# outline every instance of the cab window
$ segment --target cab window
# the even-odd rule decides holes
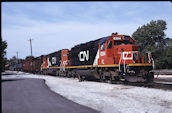
[[[121,45],[122,43],[122,41],[114,41],[114,45]]]
[[[112,48],[112,41],[109,40],[108,43],[108,48]]]
[[[134,43],[126,40],[122,41],[114,41],[114,45],[123,45],[132,44]]]
[[[101,50],[105,50],[105,43],[104,43],[102,44],[101,45]]]

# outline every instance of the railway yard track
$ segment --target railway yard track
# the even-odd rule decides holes
[[[172,82],[171,81],[167,82],[163,80],[157,80],[155,79],[154,81],[150,82],[133,82],[119,81],[109,81],[111,80],[103,81],[98,81],[96,82],[101,82],[113,84],[131,86],[143,87],[148,88],[152,88],[166,90],[172,90]]]
[[[166,83],[159,83],[155,82],[151,82],[149,83],[124,83],[124,85],[138,86],[143,87],[152,88],[159,89],[168,90],[172,90],[172,84]]]
[[[161,89],[166,90],[172,90],[172,83],[170,83],[156,82],[157,81],[146,83],[134,83],[122,81],[110,81],[112,82],[106,81],[106,83],[117,84],[125,85],[132,86],[144,87],[149,88]]]

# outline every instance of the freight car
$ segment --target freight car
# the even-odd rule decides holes
[[[24,60],[22,64],[23,64],[22,70],[25,72],[33,72],[33,68],[32,61],[33,58],[29,58],[25,60]]]
[[[45,56],[42,55],[38,57],[32,59],[32,63],[33,67],[32,66],[33,70],[32,68],[32,73],[39,73],[40,75],[41,71],[41,66],[43,62],[43,57]]]
[[[40,74],[41,72],[41,66],[43,62],[43,59],[44,55],[42,55],[38,57],[33,58],[35,57],[32,57],[28,58],[21,63],[23,64],[22,69],[23,71],[32,73],[36,73]]]
[[[123,80],[131,82],[141,82],[152,81],[154,77],[154,73],[150,71],[153,69],[153,64],[154,64],[152,56],[150,52],[146,53],[146,57],[140,57],[140,55],[135,40],[131,37],[127,35],[118,35],[117,33],[113,33],[112,35],[105,37],[100,38],[96,40],[74,46],[71,50],[65,49],[63,49],[45,56],[44,56],[43,60],[43,64],[41,66],[41,72],[45,74],[52,74],[57,76],[78,77],[80,81],[85,80],[83,79],[92,80],[102,80],[100,81],[109,80],[111,81],[116,80]]]

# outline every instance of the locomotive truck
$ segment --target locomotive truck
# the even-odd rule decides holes
[[[84,43],[74,46],[71,50],[67,49],[63,49],[49,54],[48,55],[44,55],[40,70],[42,74],[50,74],[58,76],[71,77],[78,77],[79,81],[88,80],[99,80],[104,81],[108,80],[113,81],[117,81],[119,80],[133,82],[147,82],[152,81],[154,77],[154,73],[152,71],[154,64],[153,58],[152,57],[151,52],[147,52],[145,56],[146,57],[141,57],[139,52],[138,50],[138,46],[133,38],[127,35],[119,35],[116,33],[112,33],[112,35],[100,38],[99,39]]]

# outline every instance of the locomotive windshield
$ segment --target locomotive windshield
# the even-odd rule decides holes
[[[114,41],[114,45],[122,45],[133,44],[133,42],[131,42],[128,40],[125,40],[121,41]]]

